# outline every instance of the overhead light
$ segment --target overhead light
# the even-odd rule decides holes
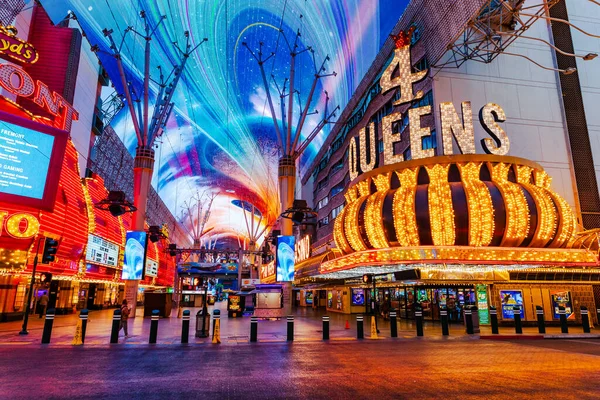
[[[569,67],[562,71],[562,73],[565,75],[569,75],[574,73],[578,70],[577,69],[573,67]]]
[[[229,193],[235,193],[235,190],[233,189],[227,189],[226,192]]]
[[[589,53],[582,58],[587,61],[595,59],[598,55],[599,54],[593,53]]]
[[[127,212],[133,212],[137,210],[137,209],[133,204],[126,200],[125,192],[121,191],[110,191],[107,198],[102,200],[94,205],[99,209],[108,211],[115,217],[121,216]]]

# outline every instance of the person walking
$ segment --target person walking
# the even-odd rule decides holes
[[[121,319],[119,329],[119,333],[122,328],[124,330],[125,338],[129,337],[128,332],[127,320],[130,313],[130,310],[127,304],[127,300],[125,299],[124,299],[121,306]]]
[[[49,300],[49,298],[45,291],[44,293],[43,291],[43,295],[39,298],[38,302],[39,310],[39,318],[41,319],[45,313]]]

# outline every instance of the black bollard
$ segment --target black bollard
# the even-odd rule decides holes
[[[293,315],[289,315],[287,318],[287,341],[293,341],[294,339],[294,319]]]
[[[416,326],[417,332],[417,336],[423,336],[423,322],[422,311],[415,311]]]
[[[465,316],[466,332],[466,333],[470,335],[474,334],[474,329],[472,315],[472,310],[470,309],[465,309],[464,312]]]
[[[587,307],[581,305],[580,309],[582,322],[583,330],[584,333],[590,333],[590,324],[588,311]]]
[[[357,315],[356,319],[357,323],[357,339],[364,339],[364,325],[363,316],[361,315]]]
[[[398,337],[397,324],[397,315],[396,311],[390,311],[389,315],[390,317],[390,323],[391,337],[395,338]]]
[[[498,324],[498,320],[496,307],[492,306],[490,306],[490,314],[491,320],[492,334],[499,334]]]
[[[181,342],[182,344],[187,343],[188,343],[189,339],[190,314],[190,310],[184,310],[183,312],[182,321],[182,325]]]
[[[250,330],[250,342],[257,342],[257,336],[258,328],[257,330],[258,321],[258,317],[253,316],[251,317]]]
[[[151,344],[155,344],[157,340],[157,335],[159,316],[159,310],[154,310],[152,311],[151,322],[149,340],[150,345]]]
[[[52,308],[46,311],[45,320],[42,337],[42,339],[41,343],[44,344],[48,344],[50,343],[51,335],[55,314],[55,310],[56,309]]]
[[[516,306],[514,307],[513,308],[513,315],[515,323],[515,330],[516,334],[523,334],[521,317],[520,311],[521,311],[520,307]]]
[[[546,333],[545,324],[544,312],[542,307],[540,306],[536,306],[537,321],[538,325],[538,330],[540,334],[544,334]]]
[[[322,317],[323,329],[323,340],[329,340],[329,333],[330,317],[328,316],[324,316]]]
[[[85,341],[86,330],[87,326],[88,318],[88,309],[82,309],[80,312],[80,318],[82,323],[81,336],[82,343],[86,342]]]
[[[597,308],[597,324],[600,324],[600,308]]]
[[[120,327],[121,317],[121,311],[120,309],[116,309],[113,314],[113,318],[111,335],[110,342],[112,344],[118,343],[119,327]]]
[[[563,306],[559,306],[559,314],[561,327],[561,331],[563,334],[567,334],[568,333],[568,329],[566,313],[565,309]]]
[[[446,309],[442,309],[441,311],[440,309],[440,316],[442,328],[442,332],[443,336],[448,336],[449,334],[448,317],[448,313]]]

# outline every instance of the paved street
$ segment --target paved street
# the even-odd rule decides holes
[[[592,340],[495,342],[478,340],[397,339],[399,340],[354,342],[268,343],[235,346],[169,346],[57,347],[3,346],[0,355],[0,398],[7,399],[49,398],[155,399],[176,398],[249,399],[276,398],[339,399],[459,398],[514,399],[534,398],[555,399],[596,399],[600,390],[600,342]]]

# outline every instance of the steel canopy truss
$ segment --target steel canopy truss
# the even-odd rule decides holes
[[[438,64],[440,58],[434,62],[436,68],[452,67],[457,68],[469,60],[485,63],[489,63],[502,53],[523,57],[543,68],[547,68],[521,54],[506,53],[505,51],[516,39],[520,37],[540,18],[545,18],[548,10],[562,0],[541,0],[533,5],[524,6],[525,0],[490,0],[485,3],[477,14],[465,24],[465,28],[455,41],[448,45],[450,56]],[[552,47],[551,43],[546,43]]]

